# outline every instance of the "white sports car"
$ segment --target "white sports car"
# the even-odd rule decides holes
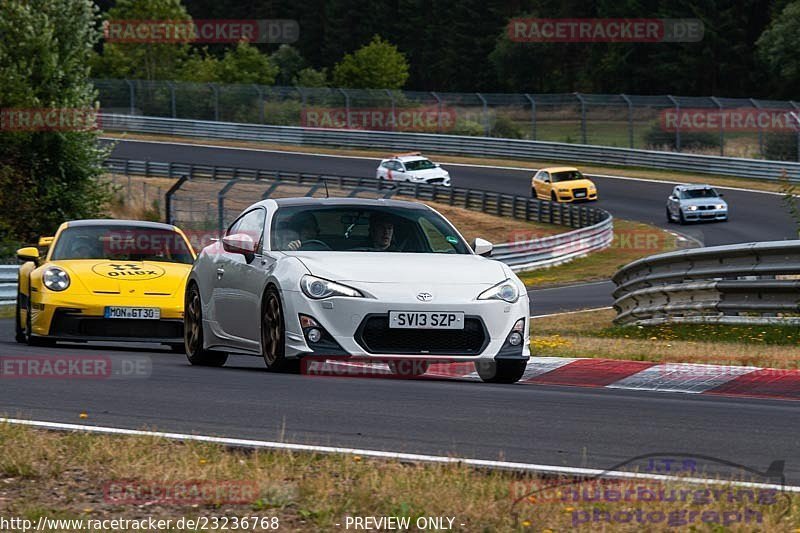
[[[440,214],[423,204],[392,200],[294,198],[261,201],[246,209],[228,229],[222,240],[203,249],[187,281],[185,309],[185,347],[190,364],[222,366],[231,352],[262,356],[271,371],[298,368],[302,359],[339,359],[383,361],[397,374],[422,374],[432,362],[473,362],[483,381],[512,383],[521,378],[529,358],[528,335],[529,300],[524,285],[505,264],[482,257],[491,253],[491,243],[477,238],[471,249],[456,229]]]
[[[376,178],[385,180],[428,184],[435,185],[450,186],[450,174],[439,165],[422,156],[418,151],[409,153],[395,154],[381,161],[376,171]]]

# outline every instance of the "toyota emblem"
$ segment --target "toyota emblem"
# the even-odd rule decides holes
[[[422,292],[417,294],[417,299],[421,301],[425,302],[429,301],[433,299],[433,295],[429,293],[425,292]]]

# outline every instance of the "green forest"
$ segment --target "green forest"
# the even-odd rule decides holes
[[[160,0],[97,1],[102,17],[117,9],[116,18],[124,15],[126,5],[137,4],[138,16],[148,9],[154,14],[183,10],[195,19],[293,19],[299,23],[300,38],[290,46],[253,44],[258,53],[240,49],[238,59],[229,44],[194,45],[163,64],[164,68],[147,72],[148,79],[184,79],[190,81],[223,81],[213,71],[223,69],[228,55],[227,81],[288,85],[337,86],[384,88],[379,82],[408,90],[562,93],[566,92],[701,95],[787,99],[797,98],[800,76],[800,0],[700,0],[693,2],[664,2],[653,0],[600,0],[588,2],[569,0]],[[705,33],[699,43],[522,43],[509,41],[506,29],[510,19],[518,17],[564,18],[695,18],[703,22]],[[377,42],[398,51],[406,61],[394,79],[358,75],[358,69],[336,67],[362,47]],[[143,77],[136,67],[102,57],[109,45],[98,44],[92,75],[96,77]],[[236,64],[251,70],[237,74]]]

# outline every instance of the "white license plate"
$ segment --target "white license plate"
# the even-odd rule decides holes
[[[155,320],[160,319],[160,308],[134,307],[105,307],[104,317],[112,319],[151,319]]]
[[[581,198],[586,196],[586,193],[580,192],[579,193],[575,193],[574,197],[575,196],[577,198]]]
[[[464,329],[464,312],[415,312],[391,311],[389,314],[389,327],[401,329]]]

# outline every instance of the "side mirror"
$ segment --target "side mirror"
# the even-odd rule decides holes
[[[25,262],[33,261],[34,262],[38,262],[39,258],[39,250],[35,247],[23,247],[25,248],[18,249],[16,253],[18,259]]]
[[[480,238],[476,238],[473,242],[472,247],[475,253],[478,255],[486,257],[490,256],[493,248],[493,244],[486,240]]]
[[[229,235],[222,238],[223,249],[227,252],[232,253],[238,253],[246,255],[251,255],[255,253],[256,249],[256,244],[251,236],[245,233],[238,233]]]
[[[548,178],[543,178],[542,182],[543,181],[545,183],[549,183],[552,181]]]
[[[726,195],[723,193],[718,193],[719,198],[720,197],[724,197]]]
[[[438,163],[434,163],[434,166],[438,168],[439,168],[442,166]]]
[[[677,197],[674,195],[670,195],[669,198],[669,200],[677,200]]]

